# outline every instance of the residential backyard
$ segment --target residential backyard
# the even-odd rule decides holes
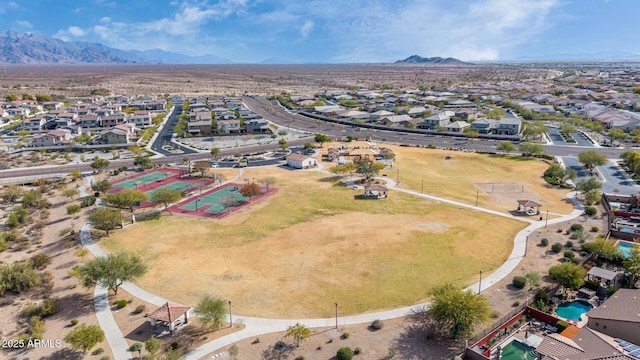
[[[186,304],[196,304],[201,294],[210,294],[234,301],[234,311],[240,314],[267,317],[332,317],[335,301],[339,302],[341,314],[352,314],[418,303],[427,299],[427,290],[435,284],[448,281],[464,285],[474,282],[480,269],[495,269],[505,261],[511,251],[514,236],[525,223],[394,192],[385,201],[354,200],[355,191],[337,184],[333,176],[318,172],[295,172],[283,169],[263,168],[259,169],[245,169],[243,177],[259,179],[269,175],[275,178],[278,191],[262,201],[250,204],[245,210],[221,220],[213,221],[175,215],[137,224],[117,232],[100,244],[110,251],[128,250],[141,254],[150,263],[150,272],[137,283],[145,289],[169,299]]]

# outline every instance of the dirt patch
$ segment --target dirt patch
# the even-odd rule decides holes
[[[524,184],[513,182],[487,182],[485,183],[475,183],[474,185],[484,192],[497,202],[505,204],[512,204],[516,209],[518,200],[532,200],[541,204],[546,204],[547,202],[541,197],[528,189]]]

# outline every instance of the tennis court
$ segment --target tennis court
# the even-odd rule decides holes
[[[239,187],[234,185],[230,186],[227,186],[205,195],[193,199],[189,202],[178,207],[182,210],[204,212],[210,214],[222,214],[227,208],[224,203],[223,199],[228,197],[237,201],[237,205],[246,202],[250,199],[244,196],[238,191]]]
[[[111,185],[115,188],[128,189],[133,189],[139,187],[144,186],[150,183],[162,180],[169,177],[176,175],[169,172],[156,171],[142,174],[125,180],[120,182],[114,183]]]
[[[195,189],[198,185],[198,183],[194,182],[178,181],[174,181],[169,183],[155,188],[144,192],[151,196],[153,196],[153,192],[159,189],[167,188],[172,190],[184,192],[188,192],[191,189]]]

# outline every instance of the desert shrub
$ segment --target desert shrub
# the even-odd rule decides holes
[[[592,226],[590,230],[590,231],[595,233],[599,231],[599,227],[596,226]]]
[[[79,322],[79,320],[74,318],[73,320],[72,318],[70,322],[71,326],[74,326],[78,324]]]
[[[278,349],[282,349],[286,347],[286,343],[284,341],[280,340],[281,341],[276,342],[275,347]]]
[[[579,258],[575,257],[573,258],[571,258],[570,261],[574,264],[578,265],[582,262],[581,261]]]
[[[43,317],[46,317],[57,314],[59,310],[58,299],[54,297],[55,298],[51,298],[45,299],[39,307],[39,315]]]
[[[539,289],[536,293],[534,299],[537,303],[537,301],[541,301],[545,304],[548,304],[550,300],[550,298],[547,292],[541,289]]]
[[[558,253],[563,250],[563,245],[561,243],[557,242],[553,244],[551,248],[553,252]]]
[[[520,306],[520,301],[515,301],[512,305],[512,307],[516,307]]]
[[[595,207],[591,206],[587,206],[584,211],[585,215],[590,216],[595,216],[597,212],[597,209]]]
[[[541,245],[545,247],[548,246],[549,242],[550,241],[546,238],[542,238],[540,242]]]
[[[136,342],[130,346],[129,351],[133,351],[131,352],[142,350],[143,346],[143,344],[139,342]]]
[[[339,349],[336,354],[336,359],[339,360],[352,360],[353,356],[353,353],[350,347],[343,347]]]
[[[84,207],[88,207],[93,205],[96,201],[96,197],[94,196],[86,196],[87,197],[83,197],[81,200],[80,206],[84,208]]]
[[[348,339],[350,335],[348,332],[345,332],[341,335],[341,339]]]
[[[302,355],[300,355],[296,357],[295,360],[305,360],[305,357]]]
[[[609,286],[608,288],[607,286],[605,293],[607,297],[610,297],[619,289],[615,286]]]
[[[570,232],[583,231],[584,229],[582,225],[580,224],[572,224],[570,228]]]
[[[356,347],[353,351],[354,355],[357,355],[361,353],[362,351],[360,347]]]
[[[564,252],[564,258],[572,259],[575,258],[575,253],[573,251],[569,250],[568,250]]]
[[[51,264],[51,257],[43,253],[41,253],[34,255],[30,260],[31,266],[35,269],[41,270],[43,269],[50,264]]]
[[[145,311],[146,310],[146,306],[142,304],[136,307],[133,312],[135,314],[139,314]]]
[[[29,323],[29,330],[31,334],[31,337],[35,339],[42,339],[42,338],[44,334],[44,328],[45,324],[43,320],[38,316],[32,316]]]
[[[559,230],[558,228],[556,232],[558,233],[562,233],[563,231],[561,228]]]
[[[566,240],[565,246],[568,248],[572,248],[574,244],[573,243],[572,241],[568,240],[567,242]]]
[[[371,323],[370,328],[374,330],[378,330],[382,329],[383,325],[383,324],[378,318]]]
[[[526,279],[524,276],[515,276],[512,281],[512,285],[517,288],[519,289],[523,289],[526,285],[527,280]]]
[[[569,327],[569,324],[565,321],[561,320],[557,322],[555,326],[558,330],[557,332],[560,333],[564,330]]]
[[[117,309],[121,309],[127,306],[128,303],[127,300],[121,299],[116,301],[115,304],[117,308]]]
[[[101,347],[96,349],[92,352],[92,355],[99,355],[103,353],[105,351],[104,348]]]

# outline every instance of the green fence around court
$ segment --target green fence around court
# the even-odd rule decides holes
[[[227,187],[204,196],[201,196],[186,204],[180,206],[180,209],[194,211],[198,208],[205,207],[203,212],[218,214],[226,210],[226,208],[223,203],[222,199],[226,197],[230,197],[240,202],[245,202],[249,200],[249,198],[236,191],[237,187]]]
[[[151,173],[144,174],[136,177],[113,185],[114,188],[132,189],[139,186],[143,186],[149,183],[156,181],[161,180],[173,175],[174,174],[162,172],[153,172]]]

